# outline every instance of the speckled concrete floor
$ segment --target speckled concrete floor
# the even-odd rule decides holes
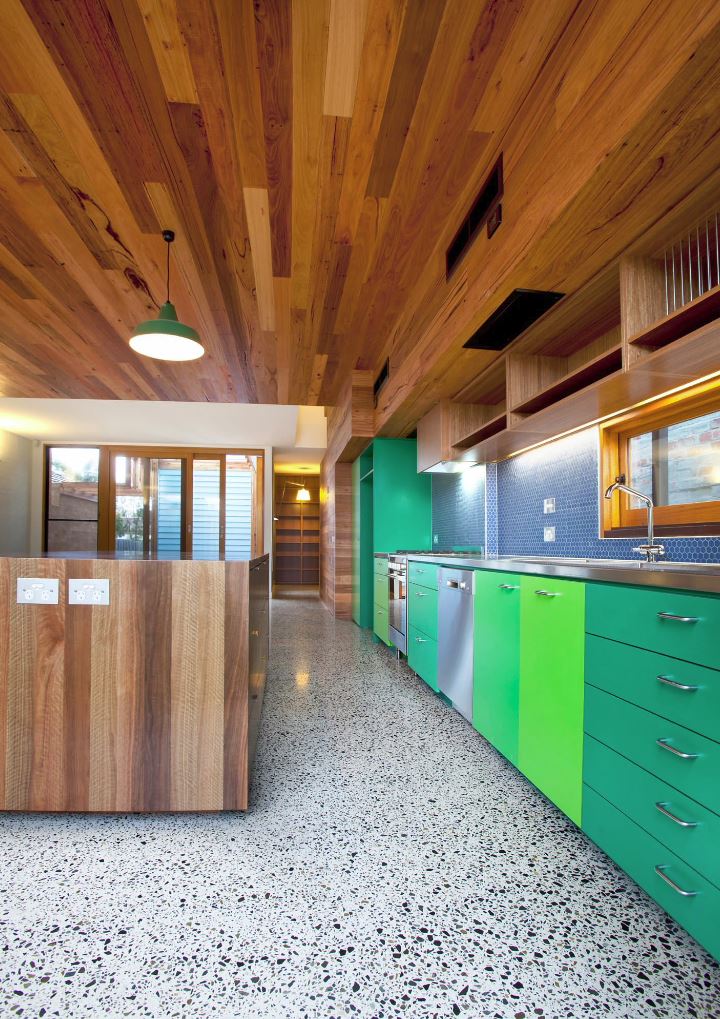
[[[351,624],[333,621],[318,603],[288,594],[273,607],[274,651],[258,755],[253,810],[247,815],[85,817],[81,816],[5,816],[0,818],[0,1010],[2,1015],[81,1017],[374,1017],[582,1017],[704,1019],[720,1016],[720,968],[453,712],[392,656]]]

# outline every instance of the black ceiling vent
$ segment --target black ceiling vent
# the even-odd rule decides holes
[[[502,221],[500,202],[504,193],[503,168],[502,153],[473,203],[446,252],[446,276],[449,277],[482,228],[487,223],[489,237],[493,234]]]
[[[389,376],[389,357],[384,363],[374,382],[373,389],[375,406],[377,404],[377,398],[379,393]]]
[[[464,344],[466,348],[498,351],[503,349],[522,333],[565,295],[557,292],[523,289],[515,289],[507,298]]]

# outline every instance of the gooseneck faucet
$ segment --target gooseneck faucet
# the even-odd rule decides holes
[[[642,501],[647,506],[648,524],[647,543],[633,548],[633,551],[644,553],[647,562],[653,563],[657,561],[657,557],[665,554],[664,545],[655,543],[654,536],[654,503],[652,498],[624,484],[619,479],[608,487],[605,493],[605,498],[610,500],[614,492],[622,491]]]

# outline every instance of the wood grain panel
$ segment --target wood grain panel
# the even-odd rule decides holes
[[[274,276],[290,277],[292,265],[291,248],[292,194],[292,49],[291,5],[287,0],[255,0],[254,7],[261,96],[263,111],[266,160],[272,242],[272,267]]]
[[[198,98],[186,41],[178,22],[177,0],[137,0],[160,72],[167,97],[170,102],[189,103],[198,103]]]
[[[227,563],[0,559],[0,810],[149,811],[242,809],[247,808],[251,746],[248,689],[254,689],[252,710],[257,728],[267,665],[267,556],[264,573],[255,575],[251,612],[247,562]],[[16,605],[15,589],[18,576],[54,576],[60,580],[61,604],[57,606]],[[101,577],[110,580],[110,606],[64,605],[67,578]],[[254,675],[250,675],[250,637],[253,641]]]
[[[253,253],[260,325],[263,330],[275,330],[275,310],[270,223],[268,194],[266,190],[255,188],[244,188],[244,194],[250,242]]]
[[[195,563],[179,562],[172,565],[173,593],[172,616],[173,651],[171,675],[171,802],[175,810],[199,809],[216,810],[223,808],[223,711],[224,686],[223,631],[224,565],[217,563]]]
[[[406,136],[408,132],[432,50],[445,7],[443,0],[436,0],[432,3],[409,3],[403,23],[383,117],[367,188],[367,195],[375,197],[386,197],[390,194]]]
[[[238,563],[224,563],[225,606],[224,611],[224,679],[223,800],[224,809],[235,810],[247,809],[248,803],[249,776],[247,764],[248,758],[248,727],[249,669],[248,660],[249,626],[237,626],[237,620],[248,613],[249,599],[249,571]]]
[[[331,0],[330,13],[329,35],[325,79],[323,111],[326,116],[352,117],[369,0]]]

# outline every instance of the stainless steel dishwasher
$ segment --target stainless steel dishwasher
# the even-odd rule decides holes
[[[472,722],[473,705],[474,611],[474,571],[441,567],[439,572],[438,651],[438,688],[453,702],[453,706],[467,719]]]

